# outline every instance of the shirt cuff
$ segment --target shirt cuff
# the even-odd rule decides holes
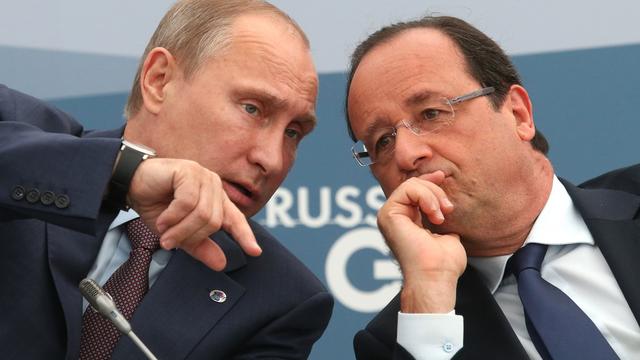
[[[428,314],[398,313],[397,336],[397,343],[404,347],[416,360],[422,360],[431,359],[444,360],[452,358],[463,346],[463,317],[455,314],[455,310],[445,314]]]

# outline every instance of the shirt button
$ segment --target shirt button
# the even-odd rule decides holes
[[[447,343],[443,344],[443,350],[448,353],[451,353],[453,351],[454,347],[450,342],[445,342]]]

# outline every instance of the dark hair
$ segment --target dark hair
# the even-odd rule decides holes
[[[351,61],[348,76],[345,106],[345,113],[349,135],[356,142],[355,136],[349,122],[348,107],[349,90],[356,70],[362,60],[372,49],[381,44],[387,42],[404,32],[413,29],[427,28],[439,30],[453,40],[463,54],[468,73],[483,86],[491,86],[495,88],[495,92],[489,96],[490,102],[495,110],[500,109],[512,84],[522,85],[520,76],[509,58],[499,46],[489,37],[468,23],[458,18],[447,16],[427,16],[413,21],[396,23],[385,27],[375,32],[357,46],[351,57]],[[543,134],[536,129],[536,133],[531,143],[534,148],[544,154],[548,152],[549,145]]]

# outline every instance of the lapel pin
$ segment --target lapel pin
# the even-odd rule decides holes
[[[219,303],[223,303],[227,300],[227,296],[225,292],[224,291],[215,289],[216,290],[212,290],[209,294],[210,299],[215,302]]]

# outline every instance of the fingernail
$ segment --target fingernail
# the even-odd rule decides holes
[[[444,201],[445,206],[449,207],[453,207],[453,203],[447,198],[445,198]]]
[[[166,239],[161,241],[161,245],[164,249],[169,250],[170,250],[174,247],[173,242],[173,241],[169,239]]]
[[[160,233],[160,234],[164,233],[164,232],[167,228],[168,227],[164,224],[158,224],[157,226],[158,230]]]
[[[436,218],[441,221],[445,220],[444,219],[444,216],[442,212],[439,209],[436,213]]]

